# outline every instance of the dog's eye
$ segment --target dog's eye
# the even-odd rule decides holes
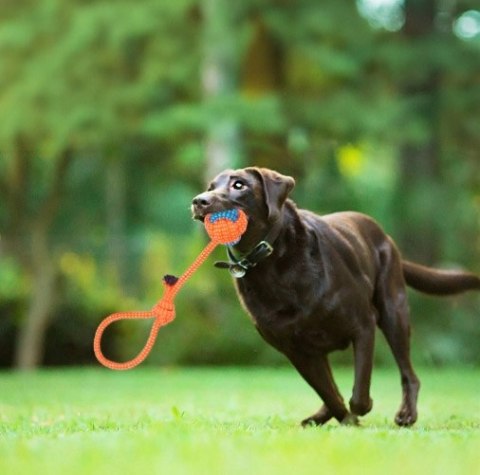
[[[241,190],[245,188],[245,184],[241,181],[239,180],[235,180],[232,184],[232,188],[234,188],[236,190]]]

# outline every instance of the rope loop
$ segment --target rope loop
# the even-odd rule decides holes
[[[94,338],[94,353],[99,362],[110,369],[121,370],[131,369],[139,364],[147,357],[154,345],[159,329],[172,321],[175,317],[174,297],[183,285],[207,258],[218,244],[232,244],[238,241],[247,228],[247,219],[245,213],[240,210],[230,210],[206,215],[205,220],[208,234],[211,240],[180,278],[169,275],[164,277],[164,295],[155,305],[151,311],[129,312],[118,312],[110,315],[101,322],[96,331]],[[101,341],[103,333],[110,324],[123,319],[146,319],[155,318],[146,343],[137,356],[126,362],[115,362],[105,357],[101,349]]]

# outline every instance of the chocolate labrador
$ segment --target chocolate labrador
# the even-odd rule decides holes
[[[252,167],[238,170],[228,170],[215,177],[206,191],[193,199],[192,210],[194,218],[202,220],[208,213],[233,208],[243,209],[249,218],[247,230],[238,244],[228,250],[229,262],[216,263],[220,267],[228,268],[234,277],[239,297],[261,336],[270,344],[285,355],[307,382],[318,394],[324,403],[318,412],[302,421],[302,425],[323,424],[333,418],[344,424],[358,424],[358,417],[367,414],[372,408],[370,389],[376,325],[382,330],[400,370],[403,398],[394,421],[400,426],[411,426],[417,419],[417,400],[420,384],[411,364],[409,339],[410,329],[406,285],[423,292],[438,295],[450,295],[473,289],[480,290],[480,278],[471,273],[435,270],[404,260],[394,242],[371,217],[355,212],[342,212],[321,216],[297,207],[288,197],[295,184],[294,179],[271,170]],[[348,410],[333,378],[327,355],[333,351],[347,348],[351,343],[354,351],[354,384]]]

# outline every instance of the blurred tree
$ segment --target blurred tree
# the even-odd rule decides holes
[[[4,204],[2,212],[2,255],[13,255],[32,281],[32,294],[28,310],[19,325],[19,334],[15,359],[17,366],[27,369],[37,366],[42,359],[44,337],[56,300],[60,238],[52,233],[58,213],[71,200],[81,206],[74,196],[62,194],[68,170],[74,156],[82,155],[83,163],[92,155],[108,156],[107,206],[97,205],[107,216],[112,260],[122,259],[123,250],[117,244],[125,241],[125,187],[122,151],[136,134],[143,133],[138,123],[149,111],[170,105],[188,77],[191,58],[180,51],[185,44],[184,37],[171,36],[180,23],[188,30],[190,1],[179,1],[173,5],[151,1],[142,2],[124,1],[113,6],[108,2],[94,2],[49,0],[40,2],[11,4],[0,18],[0,69],[6,73],[1,76],[0,114],[3,126],[0,135],[4,171],[0,188]],[[188,59],[175,65],[173,59],[183,56]]]
[[[17,366],[23,369],[29,369],[36,365],[42,353],[44,337],[55,301],[58,296],[58,269],[49,242],[49,232],[60,206],[64,191],[63,186],[66,174],[72,159],[72,151],[68,148],[53,161],[50,182],[43,193],[34,197],[36,205],[32,211],[27,192],[32,188],[35,172],[34,161],[36,157],[24,137],[16,139],[11,155],[11,160],[7,169],[2,175],[0,187],[0,195],[4,203],[4,220],[5,230],[2,234],[2,254],[13,256],[31,276],[33,291],[22,329],[19,334],[15,359]],[[29,239],[24,239],[27,234]]]
[[[238,66],[238,54],[235,42],[236,37],[235,30],[237,8],[229,0],[206,0],[202,2],[203,60],[201,75],[204,96],[207,106],[218,111],[216,116],[206,132],[206,145],[205,154],[206,162],[204,179],[207,181],[224,169],[238,167],[239,153],[239,137],[238,124],[233,113],[226,106],[226,100],[233,95],[236,88],[236,82]]]
[[[478,96],[480,67],[478,61],[478,48],[456,37],[452,26],[457,16],[468,7],[468,2],[437,2],[433,0],[405,0],[405,20],[400,36],[394,37],[391,43],[393,55],[390,63],[392,78],[400,93],[399,102],[401,111],[397,129],[402,135],[398,137],[399,155],[399,174],[396,212],[398,233],[403,248],[410,257],[434,265],[443,260],[449,243],[461,240],[461,236],[456,230],[460,226],[474,233],[479,231],[474,216],[472,186],[458,186],[462,180],[458,172],[468,164],[468,150],[475,150],[477,139],[466,132],[476,120],[469,110],[480,107]],[[459,114],[458,107],[466,93],[470,97],[470,104],[463,103],[463,111]],[[444,211],[463,208],[459,213],[451,213],[446,218]],[[462,258],[458,255],[451,255],[450,260]],[[461,147],[464,153],[458,153]]]
[[[247,0],[235,3],[224,0],[118,0],[27,0],[3,2],[0,12],[0,235],[0,312],[8,318],[0,320],[0,343],[9,337],[13,323],[22,334],[17,352],[23,366],[34,366],[42,360],[44,328],[50,326],[48,341],[89,351],[86,341],[98,315],[131,304],[132,295],[148,307],[159,293],[159,269],[181,270],[200,245],[201,233],[192,233],[188,210],[191,197],[203,187],[204,178],[237,163],[266,165],[296,176],[298,184],[293,194],[299,205],[321,212],[354,209],[374,215],[401,243],[408,256],[426,261],[439,260],[478,266],[480,251],[480,179],[478,159],[480,144],[480,71],[478,35],[462,36],[461,18],[475,22],[476,0],[401,2],[317,0]],[[158,357],[163,362],[233,362],[278,361],[261,344],[239,310],[227,276],[207,267],[183,305],[191,320],[178,320],[172,330],[171,353]],[[439,340],[451,339],[452,356],[477,337],[472,302],[456,307],[455,312],[467,316],[463,327],[448,321],[448,305],[421,305],[426,323],[435,312],[438,325],[457,330],[447,334],[438,328]],[[126,327],[120,327],[113,339],[117,351],[128,353],[132,340]],[[75,353],[49,347],[46,361],[59,363]],[[438,352],[427,339],[421,347],[425,354]],[[55,285],[57,275],[61,276],[62,286]],[[478,349],[467,358],[480,357]],[[60,292],[60,306],[54,310]]]
[[[398,81],[402,99],[405,103],[405,115],[404,119],[407,124],[403,141],[400,145],[400,156],[399,197],[403,206],[398,208],[398,219],[406,222],[415,223],[413,227],[401,227],[400,237],[404,251],[414,259],[431,264],[438,262],[440,254],[440,243],[436,236],[440,231],[435,213],[437,202],[436,192],[442,180],[440,125],[441,106],[440,99],[441,85],[444,79],[444,72],[435,59],[435,48],[444,43],[441,33],[437,27],[438,3],[434,0],[405,0],[405,20],[402,32],[406,39],[406,43],[413,50],[409,55],[409,63],[403,65],[410,70],[408,74],[402,74]],[[407,202],[400,196],[406,193],[415,198]],[[421,217],[417,212],[421,201]]]

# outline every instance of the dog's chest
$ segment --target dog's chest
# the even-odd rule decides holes
[[[305,292],[302,286],[286,285],[266,286],[259,282],[241,281],[237,285],[237,290],[243,305],[250,315],[258,331],[267,342],[279,350],[287,353],[301,347],[303,351],[315,353],[323,353],[347,347],[349,342],[349,323],[341,321],[345,318],[333,308],[324,305],[320,294]]]

